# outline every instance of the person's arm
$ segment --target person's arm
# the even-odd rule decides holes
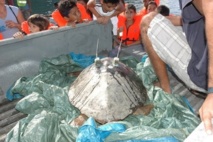
[[[117,6],[116,5],[115,11],[110,17],[118,16],[119,14],[125,11],[125,7],[123,3],[122,4],[122,0],[120,0],[120,1]]]
[[[102,16],[96,11],[95,6],[96,5],[95,0],[89,0],[87,4],[87,8],[97,17],[95,18],[98,18]]]
[[[102,16],[96,11],[95,6],[96,5],[95,0],[89,0],[87,4],[88,9],[96,16],[98,23],[100,23],[105,24],[109,22],[107,21],[109,21],[111,17],[117,16],[124,11],[125,11],[125,8],[121,0],[120,1],[116,7],[114,13],[112,15],[108,16]]]
[[[166,18],[167,18],[174,24],[172,25],[178,26],[182,26],[182,17],[180,16],[166,16]]]
[[[16,28],[20,30],[21,30],[21,23],[25,21],[23,17],[22,13],[19,9],[17,16],[18,22],[17,23],[11,20],[7,20],[6,23],[7,27],[12,28]]]
[[[96,18],[98,23],[105,24],[109,21],[110,17],[109,18],[107,17],[101,16],[97,11],[95,8],[96,2],[95,4],[95,0],[89,0],[87,4],[88,9],[94,14]]]
[[[113,17],[117,16],[124,11],[125,11],[125,7],[123,3],[122,4],[122,0],[120,0],[120,1],[116,7],[114,13],[112,15],[108,16],[104,16],[103,18],[103,22],[104,24],[108,23],[109,20]]]
[[[208,0],[204,2],[205,1],[199,0],[194,0],[193,2],[196,7],[205,17],[205,28],[207,41],[208,49],[208,88],[213,87],[213,23],[213,1]],[[207,133],[212,135],[213,131],[213,127],[211,121],[213,118],[213,92],[209,93],[208,94],[208,95],[201,107],[199,111],[201,119],[204,123],[205,128]]]

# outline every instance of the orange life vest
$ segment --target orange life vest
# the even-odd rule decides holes
[[[29,22],[26,21],[22,22],[21,27],[22,31],[26,33],[27,34],[29,34],[30,33],[28,23]]]
[[[4,39],[2,33],[0,33],[0,40],[3,40]]]
[[[128,45],[131,44],[136,41],[140,40],[140,29],[137,17],[134,18],[134,23],[130,26],[127,28],[126,25],[126,19],[123,15],[119,15],[118,18],[119,19],[118,24],[118,29],[122,28],[123,30],[123,34],[121,38],[124,44]]]
[[[58,9],[57,8],[54,12],[53,10],[52,16],[54,20],[57,24],[59,27],[66,26],[67,25],[67,21],[62,17]]]
[[[141,9],[138,14],[142,15],[143,16],[147,14],[147,9],[145,7]]]
[[[77,3],[77,6],[81,14],[81,19],[85,20],[83,19],[92,20],[92,18],[90,14],[88,13],[86,8],[85,8],[83,4],[79,3]]]
[[[64,26],[68,25],[67,24],[67,21],[63,18],[59,11],[59,10],[56,9],[52,14],[52,16],[55,21],[58,25],[59,27]],[[89,13],[88,14],[86,9],[82,4],[78,3],[77,2],[77,6],[81,14],[81,19],[85,19],[92,20],[92,18]]]
[[[156,3],[159,7],[160,1],[160,0],[155,0]]]

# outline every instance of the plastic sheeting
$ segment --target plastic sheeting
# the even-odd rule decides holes
[[[16,109],[28,115],[27,117],[19,121],[18,124],[7,134],[6,142],[67,142],[76,141],[80,133],[80,128],[70,126],[69,123],[80,114],[79,110],[72,106],[68,100],[67,93],[71,83],[75,80],[76,76],[70,76],[69,73],[83,70],[81,66],[71,59],[69,55],[62,55],[58,57],[44,60],[41,63],[38,75],[31,77],[22,77],[15,83],[11,90],[12,93],[17,93],[25,97],[16,104]],[[138,75],[142,80],[147,90],[149,98],[147,104],[153,103],[154,107],[150,114],[146,116],[142,115],[130,115],[122,121],[115,122],[125,126],[126,130],[123,132],[112,131],[110,135],[104,137],[104,141],[117,141],[140,142],[158,141],[170,142],[183,141],[194,129],[201,121],[191,112],[188,106],[178,94],[168,95],[159,88],[152,85],[155,80],[157,79],[150,64],[149,60],[144,60],[144,63],[138,63],[133,57],[127,57],[120,60],[122,61],[136,70]],[[91,135],[87,135],[87,140],[92,142]],[[100,127],[98,123],[96,127]]]
[[[104,125],[97,127],[97,123],[96,125],[94,118],[89,118],[85,123],[84,125],[79,128],[79,134],[77,138],[76,142],[89,142],[87,141],[94,142],[103,142],[105,138],[109,136],[111,133],[120,132],[124,132],[126,129],[125,125],[118,123],[108,123]]]

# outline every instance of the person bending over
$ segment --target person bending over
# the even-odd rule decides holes
[[[113,35],[117,35],[117,26],[118,20],[117,16],[125,10],[125,8],[121,0],[89,0],[87,4],[88,8],[93,14],[93,20],[97,20],[97,22],[101,24],[105,24],[109,22],[110,19],[113,25]]]
[[[182,10],[182,17],[172,16],[168,19],[160,14],[156,12],[152,12],[147,15],[142,19],[141,28],[141,33],[144,46],[152,64],[155,72],[158,78],[160,86],[163,90],[169,94],[172,93],[170,86],[169,78],[167,72],[167,66],[170,66],[174,72],[183,83],[191,89],[198,91],[203,92],[207,94],[207,96],[199,111],[201,119],[204,123],[207,134],[212,134],[213,130],[211,120],[213,117],[213,23],[213,1],[193,0],[179,0]],[[184,33],[181,31],[176,30],[175,26],[178,26],[182,24]]]

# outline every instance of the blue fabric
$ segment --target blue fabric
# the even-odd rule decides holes
[[[109,136],[111,133],[118,132],[124,132],[126,129],[125,125],[117,123],[110,123],[103,125],[99,127],[97,127],[97,126],[94,119],[90,117],[85,123],[84,125],[80,127],[79,132],[79,134],[77,138],[76,142],[103,142],[105,138]]]
[[[126,129],[125,125],[124,124],[114,123],[108,123],[104,125],[102,125],[98,127],[97,126],[94,119],[90,117],[85,123],[84,125],[80,127],[79,132],[79,134],[77,138],[76,142],[104,142],[104,139],[108,137],[111,133],[121,133],[125,131]],[[133,140],[117,141],[120,142],[179,142],[178,140],[173,137],[160,137],[162,138],[157,138],[146,140]]]
[[[74,61],[83,68],[85,68],[92,64],[93,63],[94,63],[95,56],[87,56],[83,54],[76,54],[72,52],[70,54],[72,60]]]
[[[158,138],[146,140],[129,140],[125,141],[126,142],[180,142],[178,140],[173,137],[161,137],[163,138]],[[118,141],[120,142],[124,142],[124,141]]]
[[[148,57],[147,53],[143,55],[141,59],[141,62],[144,63]]]
[[[184,96],[181,97],[182,99],[188,107],[189,108],[191,112],[195,113],[191,105],[190,104],[190,103],[186,97]]]
[[[17,99],[24,97],[19,94],[17,93],[12,93],[11,88],[12,90],[12,86],[7,90],[6,94],[6,98],[10,101],[12,101],[16,99]]]

